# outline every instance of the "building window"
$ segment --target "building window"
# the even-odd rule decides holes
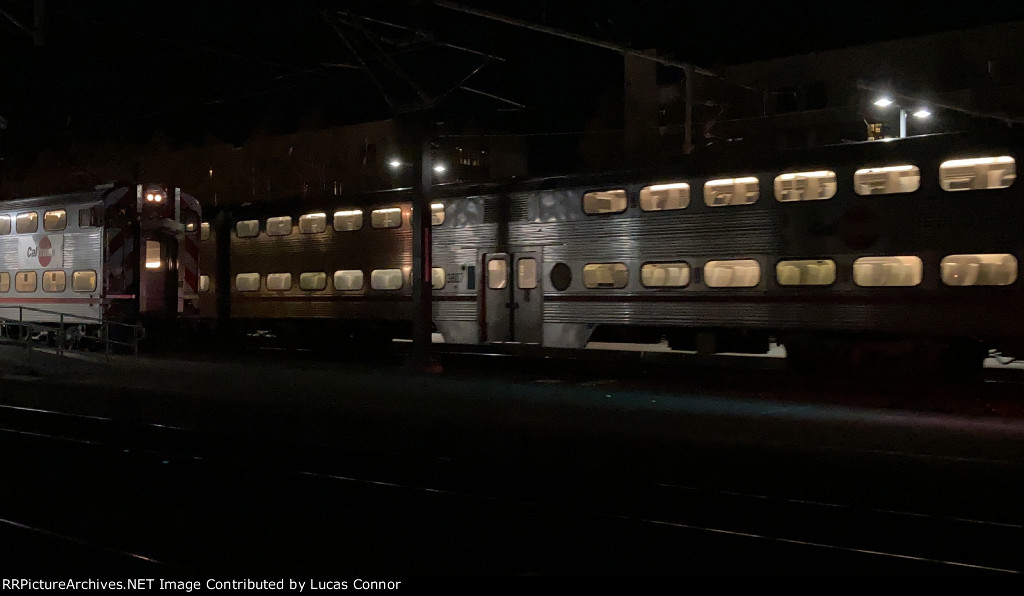
[[[517,264],[517,285],[519,289],[535,289],[538,285],[538,269],[537,260],[533,258],[519,258]]]
[[[853,266],[853,278],[856,285],[867,287],[893,286],[904,287],[915,286],[921,283],[923,268],[921,258],[914,256],[892,256],[888,257],[865,257],[857,259]]]
[[[326,229],[326,213],[312,213],[300,217],[299,224],[299,231],[303,234],[308,234],[323,233]]]
[[[46,271],[43,273],[42,284],[42,288],[44,292],[52,293],[65,291],[66,287],[66,273],[62,270],[57,270],[55,271]]]
[[[745,288],[756,287],[760,281],[760,264],[754,259],[739,259],[737,260],[709,261],[704,265],[704,280],[707,286],[717,288]]]
[[[371,224],[373,228],[399,228],[402,224],[402,213],[399,207],[374,210],[371,213]]]
[[[362,270],[340,270],[334,272],[333,281],[335,290],[343,291],[362,290],[364,283],[364,278]]]
[[[236,235],[240,238],[244,238],[255,237],[259,235],[259,220],[246,220],[244,221],[240,221],[236,223]]]
[[[287,236],[291,234],[292,230],[292,218],[289,216],[281,216],[267,219],[266,224],[266,232],[268,236]]]
[[[22,271],[16,273],[15,281],[16,292],[35,292],[37,287],[37,273],[34,271]]]
[[[652,288],[659,287],[684,287],[688,285],[690,281],[690,268],[688,264],[684,262],[679,262],[675,263],[648,263],[643,265],[641,269],[641,282],[643,286]]]
[[[431,226],[441,226],[445,220],[445,206],[441,203],[431,203]]]
[[[272,273],[267,275],[267,289],[270,291],[289,291],[292,286],[292,277],[291,273]]]
[[[6,235],[10,234],[11,230],[11,217],[8,215],[0,216],[0,235]]]
[[[300,274],[300,289],[306,291],[321,291],[326,289],[327,281],[327,275],[323,272],[305,272]]]
[[[868,168],[857,170],[854,175],[855,192],[860,195],[873,195],[907,193],[917,191],[920,185],[920,173],[918,167],[911,165],[899,165],[877,168]]]
[[[66,229],[67,225],[67,219],[66,210],[59,210],[47,211],[44,213],[43,224],[44,231],[62,231]]]
[[[942,283],[951,286],[1001,286],[1013,284],[1017,278],[1018,264],[1016,259],[1012,254],[971,254],[951,255],[943,258],[940,264]]]
[[[333,216],[333,226],[336,231],[355,231],[361,229],[363,225],[363,214],[362,210],[344,210],[335,212]]]
[[[757,201],[759,197],[759,180],[755,177],[742,177],[738,178],[718,179],[706,182],[704,186],[704,202],[709,206],[740,205],[751,204]]]
[[[831,199],[837,192],[837,178],[834,171],[811,171],[805,172],[785,173],[775,178],[774,185],[775,198],[781,202]]]
[[[586,214],[612,214],[625,212],[627,205],[627,192],[623,189],[614,189],[616,190],[598,191],[585,193],[583,197],[583,209]]]
[[[401,289],[403,285],[403,275],[401,269],[379,269],[371,271],[371,288],[375,290],[384,290],[391,291]]]
[[[622,263],[591,263],[585,265],[583,269],[583,280],[585,288],[596,289],[620,289],[626,287],[629,278],[628,269],[626,265]]]
[[[11,283],[11,277],[9,272],[0,272],[0,293],[6,293],[10,291]]]
[[[242,273],[236,275],[236,289],[241,292],[252,292],[259,291],[260,287],[260,273]]]
[[[210,223],[206,222],[202,222],[200,228],[200,237],[201,241],[205,241],[210,239],[211,234],[211,230]]]
[[[834,283],[836,275],[836,267],[833,260],[789,260],[779,262],[776,266],[776,278],[778,283],[783,286],[814,285],[825,286]]]
[[[639,201],[640,208],[644,211],[676,210],[686,208],[690,201],[690,188],[688,184],[680,182],[647,186],[640,190]]]
[[[93,270],[80,270],[73,272],[72,279],[72,290],[76,292],[92,292],[96,290],[97,284],[97,273]]]
[[[956,191],[1007,188],[1015,181],[1015,160],[1008,156],[969,159],[948,160],[940,165],[940,186],[947,191]]]
[[[210,276],[206,275],[201,275],[199,279],[199,292],[204,293],[208,292],[210,289]]]
[[[38,214],[34,212],[18,213],[16,220],[16,227],[17,233],[34,233],[38,231]]]
[[[433,267],[431,271],[431,282],[433,290],[439,290],[444,288],[446,281],[446,274],[444,269],[439,267]]]

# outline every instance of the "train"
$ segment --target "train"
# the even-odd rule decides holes
[[[765,353],[772,343],[782,344],[792,365],[806,369],[883,354],[925,359],[946,371],[971,374],[993,350],[1009,357],[1024,353],[1024,322],[1013,314],[1024,296],[1018,277],[1024,204],[1014,165],[1024,149],[1020,134],[1011,130],[941,134],[785,151],[756,147],[713,155],[698,152],[666,167],[478,184],[437,185],[431,189],[433,328],[449,344],[525,344],[539,349],[582,348],[592,342],[659,343],[700,353]],[[92,267],[104,281],[100,315],[118,314],[117,295],[133,296],[117,316],[158,314],[188,323],[199,338],[273,336],[289,344],[336,345],[346,342],[385,342],[412,334],[412,190],[397,189],[357,195],[303,196],[203,211],[191,197],[164,204],[164,228],[138,225],[135,264],[127,270],[112,260]],[[14,259],[0,243],[11,275],[45,267]],[[75,241],[64,240],[65,269],[75,276]],[[163,278],[146,268],[150,247],[160,254]],[[135,191],[134,217],[145,217],[144,186]],[[50,204],[36,198],[39,215],[45,221]],[[4,205],[14,218],[21,206]],[[125,282],[122,269],[140,277]]]

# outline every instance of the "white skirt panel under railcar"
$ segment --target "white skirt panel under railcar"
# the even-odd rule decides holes
[[[96,323],[102,317],[103,243],[103,229],[94,216],[102,198],[97,192],[9,201],[0,206],[0,317],[7,320],[49,323],[63,322]]]

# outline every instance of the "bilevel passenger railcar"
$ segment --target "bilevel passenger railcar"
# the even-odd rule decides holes
[[[1024,299],[1018,276],[1024,218],[1024,197],[1014,171],[1024,145],[1015,133],[925,135],[888,142],[853,143],[810,150],[711,157],[696,156],[673,169],[540,180],[476,187],[436,187],[432,200],[434,325],[448,343],[510,342],[579,348],[591,341],[657,342],[666,337],[672,347],[707,352],[763,352],[774,337],[796,361],[879,346],[945,354],[947,365],[976,367],[991,348],[1018,355],[1024,347],[1024,321],[1014,310]],[[385,337],[407,330],[411,315],[410,195],[397,191],[370,196],[248,206],[224,213],[212,232],[204,225],[204,253],[222,263],[218,275],[204,263],[202,289],[219,296],[220,314],[255,328],[282,327],[300,336],[364,324]],[[204,315],[216,316],[216,297],[203,295]]]
[[[197,200],[177,189],[168,189],[160,185],[139,185],[127,187],[104,186],[94,191],[11,200],[0,204],[0,313],[8,332],[28,333],[27,323],[42,325],[60,322],[98,327],[105,322],[161,327],[198,313],[198,240],[201,209]]]

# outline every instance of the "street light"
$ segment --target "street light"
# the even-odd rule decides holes
[[[886,108],[895,105],[900,109],[900,138],[905,138],[907,135],[907,108],[895,103],[890,97],[880,97],[873,102],[873,105],[882,108]],[[915,118],[922,119],[926,119],[930,117],[931,113],[927,108],[919,107],[912,114]]]

